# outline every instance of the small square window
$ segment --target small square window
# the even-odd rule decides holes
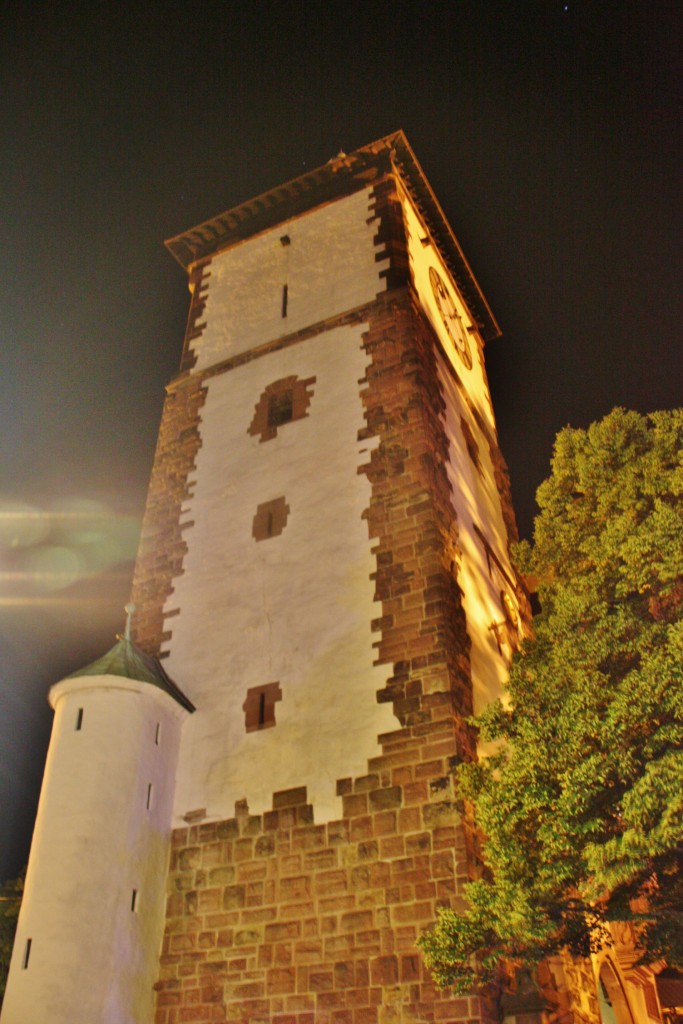
[[[248,689],[246,698],[243,705],[243,710],[245,714],[245,726],[248,733],[276,726],[275,713],[275,704],[282,699],[281,689],[278,681],[258,687]]]
[[[278,536],[284,531],[290,510],[283,496],[257,506],[257,510],[252,523],[252,535],[257,542]]]
[[[268,427],[275,428],[291,421],[293,414],[293,390],[288,390],[281,393],[270,396],[268,406]]]

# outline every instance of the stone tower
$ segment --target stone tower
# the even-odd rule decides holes
[[[450,770],[474,751],[465,718],[499,693],[521,626],[522,593],[507,554],[514,523],[484,367],[483,342],[500,334],[487,302],[403,134],[397,132],[176,237],[167,246],[189,274],[192,297],[180,374],[168,389],[135,579],[137,642],[158,656],[198,710],[183,724],[169,883],[169,903],[157,1001],[157,1024],[185,1019],[366,1024],[377,1022],[485,1019],[480,1001],[436,994],[414,944],[441,904],[457,903],[461,886],[476,868]]]
[[[493,1020],[482,1000],[435,991],[414,943],[442,905],[458,905],[463,884],[477,871],[475,844],[452,780],[452,766],[475,754],[467,717],[499,694],[526,614],[525,596],[508,558],[514,522],[484,367],[484,342],[500,334],[493,315],[405,137],[399,132],[325,165],[172,239],[166,245],[189,274],[191,302],[180,372],[168,387],[134,581],[134,648],[154,656],[185,696],[173,803],[165,928],[156,992],[155,1024],[187,1021],[298,1024],[379,1024]],[[132,1007],[124,1020],[148,1021]]]

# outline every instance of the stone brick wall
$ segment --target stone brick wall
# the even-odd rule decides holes
[[[457,582],[458,559],[457,530],[445,466],[449,454],[441,418],[444,404],[435,365],[433,337],[408,291],[378,300],[366,338],[366,347],[371,360],[362,394],[366,405],[367,434],[380,438],[368,464],[360,468],[372,482],[372,500],[367,514],[370,536],[377,539],[376,599],[382,602],[382,614],[372,625],[378,632],[378,663],[390,665],[392,672],[378,700],[391,700],[398,720],[406,726],[447,726],[451,743],[450,755],[473,756],[472,739],[462,720],[472,712],[468,651],[470,645]]]
[[[132,628],[133,640],[148,652],[159,657],[160,646],[170,635],[166,628],[163,610],[166,598],[173,593],[173,580],[182,570],[183,557],[187,549],[182,531],[191,523],[181,524],[181,508],[191,494],[191,484],[189,480],[200,444],[199,424],[206,393],[200,378],[186,380],[182,375],[176,384],[169,387],[161,422],[135,569],[131,599],[136,607]]]
[[[370,1024],[494,1020],[478,998],[452,997],[434,990],[414,945],[417,937],[433,918],[436,902],[452,902],[467,874],[464,841],[448,784],[435,785],[434,772],[445,770],[445,757],[435,757],[420,768],[412,768],[408,739],[400,734],[387,744],[386,766],[364,778],[344,781],[344,818],[318,827],[303,789],[274,793],[272,812],[252,817],[244,805],[237,805],[234,819],[175,831],[169,883],[168,920],[157,999],[156,1024],[174,1024],[182,1021],[296,1024]]]

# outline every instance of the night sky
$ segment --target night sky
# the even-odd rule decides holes
[[[508,460],[521,534],[530,535],[534,491],[547,472],[554,436],[563,425],[586,426],[618,404],[645,412],[681,404],[681,352],[677,294],[681,277],[680,124],[683,8],[677,2],[533,2],[292,3],[112,4],[5,3],[0,14],[2,225],[0,417],[0,878],[15,873],[25,861],[52,716],[44,697],[51,683],[108,649],[121,627],[164,392],[178,365],[189,297],[184,274],[163,247],[164,239],[346,152],[402,127],[434,189],[504,333],[486,349],[502,450]]]

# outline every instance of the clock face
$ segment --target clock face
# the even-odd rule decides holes
[[[429,274],[433,293],[443,322],[447,332],[465,366],[470,370],[472,367],[472,358],[467,334],[457,310],[455,302],[448,288],[434,267],[430,267]]]

